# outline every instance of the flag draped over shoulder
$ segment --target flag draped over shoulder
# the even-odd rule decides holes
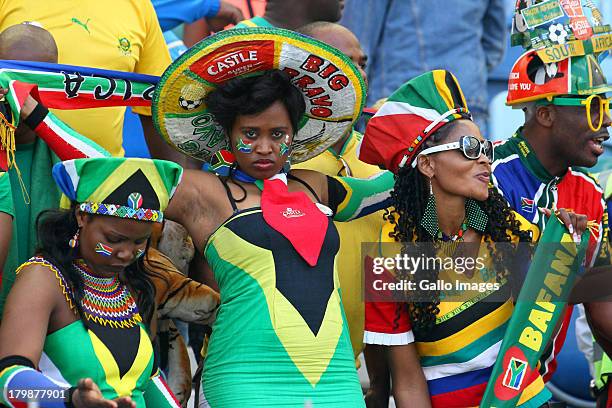
[[[0,60],[0,87],[8,90],[5,100],[5,108],[0,111],[0,168],[5,169],[14,163],[14,151],[15,147],[14,130],[19,124],[19,113],[28,94],[48,108],[57,109],[79,109],[118,106],[150,106],[156,85],[159,81],[159,77],[147,75],[85,67],[37,62]]]

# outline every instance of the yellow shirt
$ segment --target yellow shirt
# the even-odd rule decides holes
[[[362,300],[362,275],[361,242],[378,242],[381,228],[383,224],[382,210],[364,217],[348,222],[335,222],[340,238],[340,247],[337,258],[342,300],[347,318],[354,353],[356,358],[363,348],[364,321],[365,317],[364,304]],[[304,169],[315,170],[329,176],[350,176],[360,178],[368,178],[382,171],[378,167],[364,163],[357,158],[357,148],[362,136],[359,132],[353,131],[340,153],[336,154],[331,147],[319,155],[302,163],[292,165],[292,169]]]
[[[59,63],[154,75],[160,76],[171,61],[153,6],[149,0],[0,0],[0,31],[25,21],[36,21],[52,34],[57,44],[59,55]],[[54,111],[57,116],[81,134],[86,135],[107,150],[114,156],[123,156],[122,135],[125,107],[96,108],[95,109]],[[150,108],[134,108],[135,112],[150,115]]]

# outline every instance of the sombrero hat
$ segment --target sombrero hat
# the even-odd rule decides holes
[[[296,163],[312,158],[332,145],[351,129],[353,123],[359,116],[363,107],[365,95],[365,85],[363,79],[350,59],[334,48],[324,43],[289,30],[256,27],[223,31],[201,41],[178,58],[163,74],[154,94],[152,108],[154,125],[165,141],[182,153],[207,163],[218,150],[230,148],[223,130],[208,112],[204,101],[207,94],[215,90],[218,85],[238,76],[255,75],[266,70],[277,69],[285,71],[292,77],[292,81],[303,93],[306,104],[306,111],[292,145],[292,162]]]

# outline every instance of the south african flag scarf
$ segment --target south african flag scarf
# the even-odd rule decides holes
[[[15,148],[14,131],[20,122],[19,113],[28,95],[52,109],[79,109],[114,106],[150,106],[155,87],[160,77],[132,73],[66,65],[23,61],[0,60],[0,87],[8,90],[5,100],[4,109],[0,109],[0,168],[6,169],[14,163],[14,152]]]

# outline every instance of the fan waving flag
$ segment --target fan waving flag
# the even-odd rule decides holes
[[[57,109],[80,109],[115,106],[151,106],[152,96],[160,77],[125,72],[67,65],[25,61],[0,60],[0,87],[8,90],[5,100],[5,109],[0,109],[0,168],[5,169],[12,164],[14,151],[14,130],[19,124],[19,114],[26,99],[30,95],[48,108]]]

